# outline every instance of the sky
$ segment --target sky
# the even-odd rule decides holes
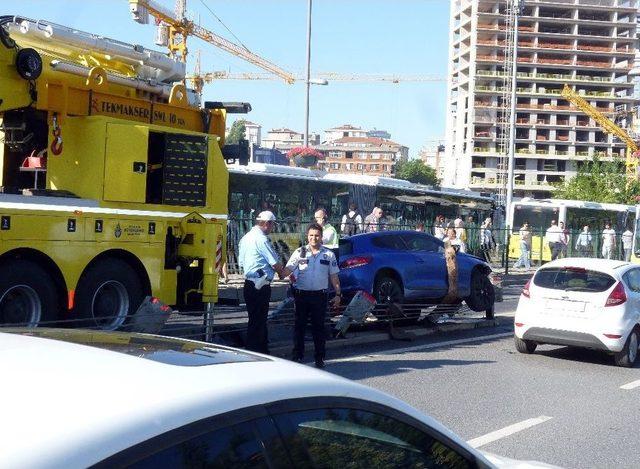
[[[429,75],[447,76],[449,4],[446,0],[313,0],[311,72],[335,72],[349,74]],[[330,82],[328,86],[312,86],[310,102],[310,132],[321,133],[326,129],[348,123],[367,129],[377,128],[389,131],[393,140],[409,147],[410,157],[415,157],[423,146],[430,146],[445,137],[446,83],[442,82],[408,82],[397,84],[382,82]],[[252,51],[290,72],[302,75],[306,65],[307,0],[187,0],[188,14],[206,28],[234,42],[239,41]],[[12,11],[5,7],[5,14],[15,14],[49,21],[158,50],[163,48],[154,44],[155,26],[135,23],[130,17],[127,0],[20,0]],[[220,80],[205,86],[204,100],[249,102],[254,110],[244,118],[263,126],[263,136],[270,129],[284,127],[304,132],[305,88],[303,83],[288,85],[281,81],[242,81]],[[191,38],[188,44],[191,53],[187,66],[188,73],[193,70],[197,50],[201,51],[202,71],[263,72],[258,68],[196,38]],[[174,0],[157,0],[172,11]],[[233,37],[208,9],[212,10],[232,32]]]

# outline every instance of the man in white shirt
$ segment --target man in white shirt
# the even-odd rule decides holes
[[[605,223],[605,228],[602,232],[602,238],[603,242],[602,249],[602,255],[604,259],[613,259],[615,254],[616,242],[616,234],[609,223]]]
[[[322,227],[318,224],[311,224],[307,230],[307,238],[308,244],[294,251],[286,266],[293,274],[295,278],[294,285],[295,315],[293,360],[302,362],[304,355],[304,342],[307,319],[311,322],[315,351],[315,364],[317,368],[324,368],[325,350],[325,331],[324,326],[327,308],[327,295],[330,281],[335,291],[335,296],[332,300],[332,305],[336,307],[340,305],[341,292],[338,274],[339,270],[334,253],[322,244]]]
[[[551,254],[551,260],[557,259],[561,251],[562,246],[561,239],[563,234],[563,230],[558,226],[556,220],[552,220],[551,225],[546,232],[546,237]]]
[[[351,236],[356,234],[362,232],[363,228],[363,220],[360,214],[357,209],[357,205],[352,201],[349,205],[349,210],[342,218],[340,230],[343,236]]]
[[[623,233],[621,237],[624,253],[624,259],[627,263],[631,261],[632,248],[633,240],[633,233],[628,227]]]

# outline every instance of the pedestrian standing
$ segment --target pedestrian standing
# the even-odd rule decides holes
[[[523,267],[527,269],[531,268],[530,261],[530,254],[531,248],[532,236],[530,228],[528,221],[525,221],[519,231],[520,241],[520,256],[516,263],[514,264],[513,268],[518,268]]]
[[[606,223],[605,228],[602,232],[602,242],[603,240],[602,249],[602,255],[604,259],[613,259],[615,255],[616,241],[616,235],[615,230],[612,229],[610,223]]]
[[[424,223],[420,222],[419,221],[416,225],[415,230],[417,232],[424,232],[425,230],[425,228]]]
[[[481,255],[484,260],[489,263],[491,262],[491,257],[490,253],[493,248],[495,244],[492,232],[492,220],[488,216],[482,224],[480,228],[480,241]]]
[[[560,222],[559,227],[561,231],[560,240],[560,244],[559,246],[560,250],[559,257],[566,258],[568,249],[569,241],[569,231],[565,227],[564,222]]]
[[[240,266],[243,270],[245,278],[243,292],[248,314],[247,336],[246,345],[248,349],[261,353],[269,354],[268,345],[267,318],[271,293],[270,284],[276,272],[282,279],[290,274],[278,260],[278,256],[271,245],[267,236],[271,233],[276,221],[275,215],[270,211],[262,211],[256,218],[257,224],[240,240],[238,261]]]
[[[589,226],[586,224],[576,240],[575,248],[579,253],[581,257],[591,257],[593,254],[593,242],[592,235],[589,230]]]
[[[352,236],[363,231],[363,222],[362,217],[358,211],[357,206],[353,201],[349,205],[349,211],[343,215],[340,230],[342,235],[347,236]]]
[[[561,251],[561,240],[562,230],[557,224],[556,220],[552,220],[550,226],[546,232],[546,237],[549,248],[551,252],[551,260],[557,259]]]
[[[310,319],[315,351],[315,367],[324,369],[326,335],[324,327],[327,307],[329,280],[335,291],[336,295],[332,300],[332,305],[336,307],[340,305],[341,292],[338,274],[339,270],[336,258],[333,252],[322,245],[322,227],[318,224],[311,224],[307,230],[307,245],[297,249],[292,255],[287,264],[287,269],[291,270],[295,279],[293,287],[295,307],[294,339],[293,360],[299,362],[303,360],[305,348],[304,343],[306,324]]]
[[[633,240],[633,233],[628,227],[623,233],[621,237],[622,244],[624,253],[624,260],[629,263],[631,260]]]
[[[383,217],[383,210],[379,207],[374,207],[371,213],[365,217],[364,224],[364,232],[368,233],[371,232],[383,231],[385,229]]]
[[[435,237],[441,240],[442,240],[446,237],[445,230],[445,223],[444,216],[442,215],[438,215],[435,220],[434,225],[433,232]]]
[[[336,229],[332,225],[328,223],[328,216],[326,210],[321,208],[314,213],[314,218],[316,223],[320,225],[322,229],[322,244],[330,249],[337,249],[339,246],[339,238]]]
[[[447,236],[443,239],[444,245],[445,243],[445,248],[451,246],[457,254],[459,252],[466,253],[466,247],[465,242],[458,238],[457,233],[455,228],[447,228]]]
[[[467,234],[465,229],[465,225],[462,219],[463,218],[458,217],[458,218],[454,220],[454,226],[456,233],[456,237],[466,244],[467,240]]]

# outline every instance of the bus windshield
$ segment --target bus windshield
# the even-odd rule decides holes
[[[557,207],[546,207],[532,206],[516,204],[514,208],[512,229],[514,232],[520,229],[524,222],[528,221],[531,228],[535,230],[545,229],[550,226],[552,220],[558,220],[559,210]]]

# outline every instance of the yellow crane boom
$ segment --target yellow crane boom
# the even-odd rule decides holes
[[[605,116],[578,94],[569,86],[565,83],[561,95],[583,112],[594,119],[605,132],[616,136],[626,143],[627,147],[626,156],[626,163],[627,173],[635,175],[636,172],[637,160],[636,152],[638,151],[638,144],[631,138],[627,132]]]
[[[288,83],[295,81],[295,77],[278,66],[243,47],[232,42],[200,26],[184,17],[168,10],[154,0],[128,0],[131,12],[135,20],[144,22],[144,18],[147,14],[153,16],[158,21],[166,24],[169,28],[169,49],[172,56],[179,56],[185,63],[188,52],[186,42],[189,35],[195,36],[223,50],[247,61],[281,78]]]
[[[332,72],[320,72],[314,74],[314,79],[324,79],[330,81],[353,82],[387,82],[391,83],[410,82],[446,82],[446,77],[435,75],[395,75],[373,74],[352,74]],[[195,75],[186,78],[195,81],[199,78],[208,83],[218,80],[274,80],[273,74],[263,73],[246,73],[244,72],[236,73],[225,71],[214,71],[202,74],[195,73]],[[294,81],[303,81],[307,78],[303,76],[292,75]]]

